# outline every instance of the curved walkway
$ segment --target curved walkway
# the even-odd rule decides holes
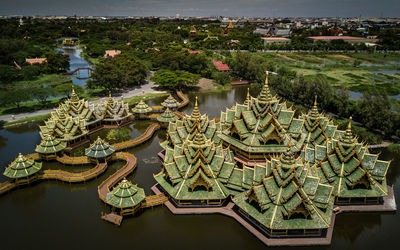
[[[114,186],[125,177],[134,171],[136,167],[137,161],[136,157],[132,154],[125,152],[118,152],[111,158],[114,160],[122,160],[126,161],[126,164],[120,169],[109,177],[98,186],[98,194],[100,199],[104,202],[106,202],[106,197],[108,192],[109,193],[110,192],[110,188]]]
[[[182,101],[178,107],[178,109],[179,109],[185,106],[189,103],[189,99],[181,90],[177,90],[176,93],[178,96]]]
[[[119,143],[113,144],[114,147],[116,151],[118,151],[133,147],[141,144],[145,142],[151,138],[155,132],[156,131],[161,128],[160,124],[158,123],[154,123],[150,125],[142,135],[133,139]]]

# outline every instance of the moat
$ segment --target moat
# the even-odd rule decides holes
[[[44,249],[50,248],[71,249],[70,239],[79,239],[79,245],[73,245],[77,248],[89,248],[108,249],[112,247],[140,247],[145,249],[186,248],[202,249],[206,246],[211,249],[229,248],[234,249],[245,249],[265,248],[265,245],[233,219],[220,215],[174,215],[164,206],[148,209],[138,216],[126,218],[120,228],[100,220],[100,216],[107,206],[98,199],[97,186],[111,174],[121,167],[123,163],[115,162],[106,171],[96,179],[80,184],[67,184],[55,181],[50,181],[35,183],[28,187],[22,187],[0,196],[0,210],[4,227],[2,245],[4,249],[23,248]],[[372,249],[380,247],[393,248],[400,218],[397,211],[389,213],[356,213],[342,214],[336,218],[332,242],[330,246],[317,249],[341,249],[350,245],[354,249]],[[150,187],[156,184],[153,175],[159,173],[162,165],[156,154],[163,148],[158,144],[166,139],[165,130],[158,130],[151,140],[140,146],[127,150],[138,158],[137,168],[133,174],[129,175],[128,179],[145,190],[146,195],[151,195]],[[0,164],[4,169],[19,153],[26,154],[32,153],[41,140],[38,130],[38,124],[29,124],[23,126],[0,130]],[[219,117],[220,112],[236,103],[243,103],[246,98],[246,87],[238,87],[226,92],[198,94],[199,109],[202,114],[206,113],[210,118]],[[399,199],[399,159],[384,150],[380,156],[381,160],[393,160],[387,174],[388,185],[394,185],[396,199]],[[128,127],[132,129],[131,137],[136,138],[152,123],[148,121],[136,121]],[[182,110],[189,115],[193,108],[194,95],[190,94],[191,103]],[[164,98],[152,100],[149,105],[159,105]],[[251,89],[251,95],[257,96],[260,89]],[[195,243],[200,236],[204,244]],[[21,240],[21,230],[28,233],[24,234],[24,240]],[[63,170],[71,167],[59,165]],[[3,175],[0,179],[2,183],[6,179]],[[82,171],[88,168],[82,166]]]

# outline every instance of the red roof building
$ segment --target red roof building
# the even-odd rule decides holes
[[[121,51],[117,50],[106,50],[105,53],[104,58],[113,57],[119,54],[121,54]]]
[[[47,58],[26,58],[26,60],[25,58],[26,62],[32,65],[35,64],[41,64],[45,62],[47,62]]]
[[[202,52],[200,51],[189,51],[189,54],[199,54]]]
[[[227,64],[223,64],[222,61],[214,61],[213,63],[215,67],[216,67],[218,71],[229,71],[230,69],[228,65]]]

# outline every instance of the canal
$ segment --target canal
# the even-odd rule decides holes
[[[1,249],[170,249],[262,249],[267,247],[233,219],[222,215],[172,215],[167,208],[162,206],[146,210],[138,216],[125,218],[120,228],[100,219],[101,211],[107,211],[105,205],[98,199],[97,186],[111,174],[121,167],[123,163],[115,163],[110,165],[109,169],[98,178],[83,184],[67,184],[55,181],[47,181],[34,184],[28,187],[20,188],[0,196]],[[361,213],[341,214],[337,216],[331,245],[326,247],[314,247],[311,249],[393,249],[397,243],[399,233],[400,217],[399,212],[393,213]],[[22,126],[0,130],[0,160],[1,172],[20,152],[24,154],[32,153],[39,142],[38,124],[27,124]],[[146,143],[129,151],[138,158],[138,168],[127,179],[144,188],[147,195],[151,194],[150,187],[156,183],[152,175],[160,172],[161,164],[156,155],[161,149],[159,143],[166,139],[165,130],[160,130]],[[198,93],[200,111],[207,114],[210,118],[219,117],[220,111],[245,100],[246,87],[237,87],[228,91],[217,93]],[[400,200],[400,158],[384,150],[379,158],[386,160],[393,160],[387,176],[389,185],[394,184],[396,200]],[[139,136],[150,123],[146,121],[140,121],[130,125],[131,137]],[[190,103],[183,112],[190,113],[194,103]],[[256,95],[259,89],[251,88],[251,94]],[[160,104],[163,99],[154,99],[153,104]],[[45,168],[62,166],[44,164]],[[295,248],[282,248],[283,249],[309,249],[311,248]],[[194,94],[190,94],[190,100],[194,101]],[[0,181],[6,181],[5,177],[1,176]]]

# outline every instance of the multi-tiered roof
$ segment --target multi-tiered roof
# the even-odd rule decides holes
[[[127,180],[123,179],[111,192],[107,194],[106,199],[107,204],[120,209],[131,208],[137,207],[139,205],[144,201],[145,197],[145,193],[143,189],[138,187]]]
[[[43,163],[36,162],[33,160],[27,158],[20,153],[18,157],[5,169],[4,174],[6,176],[13,179],[16,179],[28,177],[36,173],[41,170],[42,164]]]
[[[37,144],[35,151],[38,153],[43,154],[54,154],[63,150],[67,146],[66,142],[63,142],[51,136],[46,136],[41,142],[38,146]]]
[[[168,140],[160,145],[165,148],[166,144],[179,145],[183,144],[187,139],[191,141],[194,137],[197,130],[201,131],[207,139],[211,139],[216,145],[220,144],[221,140],[217,136],[220,130],[220,124],[214,120],[209,120],[206,114],[201,115],[198,107],[198,101],[196,96],[194,108],[191,115],[187,115],[182,119],[180,119],[175,122],[170,122],[168,128]]]
[[[114,147],[109,145],[109,144],[99,137],[98,137],[96,141],[92,144],[91,144],[89,148],[85,149],[85,155],[92,158],[105,158],[109,156],[115,152],[115,148]]]
[[[112,97],[110,92],[108,100],[103,103],[98,104],[95,108],[95,111],[97,115],[101,117],[105,121],[120,121],[125,119],[129,117],[131,114],[129,110],[128,104],[123,102],[124,101],[117,101],[113,98]]]
[[[180,104],[171,94],[160,104],[165,108],[173,108],[171,109],[177,108]]]
[[[225,145],[230,145],[239,153],[250,158],[254,157],[262,158],[276,154],[282,153],[286,151],[287,145],[291,139],[296,141],[295,149],[298,151],[301,147],[304,141],[304,135],[302,133],[303,120],[294,118],[294,111],[286,106],[286,103],[280,103],[278,99],[270,94],[268,83],[268,74],[265,83],[260,95],[256,98],[252,97],[243,104],[237,104],[231,108],[221,113],[221,120],[222,132],[219,136],[223,141]]]
[[[316,230],[329,228],[331,223],[332,209],[334,201],[333,191],[334,187],[329,185],[323,184],[320,179],[310,168],[307,163],[303,163],[300,157],[295,159],[289,147],[280,159],[272,159],[271,163],[272,173],[271,175],[263,179],[260,185],[253,185],[249,190],[238,195],[233,198],[234,203],[248,215],[270,231],[278,230],[283,231],[311,229]]]
[[[335,186],[334,194],[339,198],[346,198],[350,199],[359,198],[376,198],[386,196],[387,192],[386,175],[390,162],[378,160],[378,155],[370,153],[365,145],[358,143],[356,138],[353,136],[351,128],[351,118],[348,127],[344,133],[338,140],[335,139],[327,142],[325,146],[318,145],[313,148],[307,148],[304,153],[303,158],[315,166],[317,173],[323,183],[329,184]]]
[[[94,108],[89,106],[88,102],[83,99],[79,99],[73,88],[71,97],[61,104],[59,106],[53,113],[52,111],[50,118],[46,121],[44,126],[40,126],[40,133],[42,138],[46,138],[48,136],[52,136],[63,141],[70,141],[78,138],[87,134],[88,132],[87,126],[100,121],[101,117],[96,116],[94,112]]]
[[[138,114],[144,114],[148,113],[152,111],[152,108],[147,105],[143,100],[140,100],[138,104],[132,109],[132,112]]]
[[[182,142],[181,146],[176,145],[172,148],[166,145],[165,158],[163,164],[163,170],[155,176],[156,180],[169,195],[179,202],[204,201],[222,201],[227,198],[230,193],[217,177],[221,170],[228,165],[234,167],[233,156],[229,150],[223,149],[221,145],[217,146],[210,138],[207,138],[202,129],[199,122],[196,129],[192,132],[194,136]]]
[[[157,118],[158,121],[164,123],[174,122],[179,118],[172,112],[171,111],[168,107],[167,107],[165,111],[159,116]]]
[[[306,134],[305,140],[305,144],[310,147],[313,147],[317,145],[325,145],[328,140],[333,138],[337,138],[339,136],[339,132],[336,125],[334,125],[332,121],[328,118],[322,114],[318,112],[317,103],[317,97],[315,97],[315,101],[313,106],[309,113],[301,115],[300,118],[304,120],[303,132]]]

